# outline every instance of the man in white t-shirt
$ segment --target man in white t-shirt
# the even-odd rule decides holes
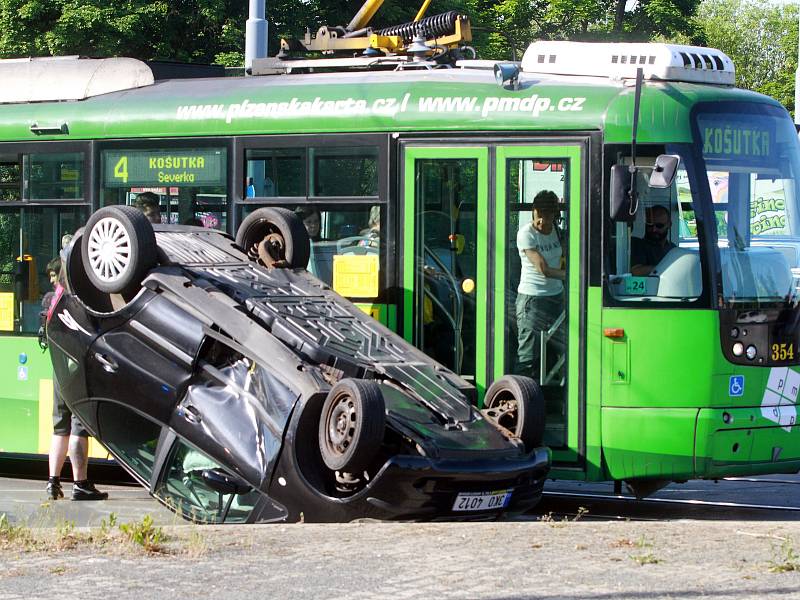
[[[540,334],[551,327],[564,308],[564,282],[565,272],[561,267],[562,249],[558,231],[554,223],[558,210],[558,198],[553,191],[542,190],[534,197],[531,222],[522,224],[517,236],[517,246],[521,260],[521,274],[516,303],[516,313],[518,329],[518,344],[517,373],[540,379]]]

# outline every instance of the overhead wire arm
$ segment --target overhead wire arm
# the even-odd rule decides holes
[[[374,15],[383,4],[384,0],[366,0],[362,6],[345,29],[348,32],[354,32],[366,28]]]

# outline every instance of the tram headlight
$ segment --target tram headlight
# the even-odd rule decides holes
[[[753,360],[756,357],[757,351],[756,347],[753,345],[749,345],[746,349],[746,356],[749,360]]]
[[[740,331],[738,327],[732,327],[730,331],[730,337],[736,339],[739,335]]]
[[[744,352],[744,345],[740,342],[736,342],[733,346],[732,351],[734,355],[735,356],[739,357],[740,355],[741,357]]]

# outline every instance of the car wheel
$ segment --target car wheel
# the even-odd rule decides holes
[[[147,272],[157,264],[157,253],[155,235],[151,224],[140,210],[128,206],[110,206],[99,209],[91,216],[85,227],[81,240],[82,261],[85,272],[92,285],[99,290],[106,293],[126,295],[137,291]]]
[[[319,427],[319,446],[323,460],[327,467],[335,471],[358,473],[364,471],[373,460],[383,440],[385,423],[385,403],[379,387],[375,382],[356,379],[343,379],[332,387],[323,405]]]
[[[260,208],[248,215],[242,222],[237,231],[236,244],[254,260],[259,259],[267,266],[283,266],[291,268],[306,268],[310,257],[310,240],[302,220],[292,211],[282,208]]]
[[[483,414],[491,421],[510,432],[524,443],[527,450],[540,446],[543,440],[545,420],[544,398],[540,387],[536,381],[528,377],[516,375],[506,375],[493,382],[485,394]]]

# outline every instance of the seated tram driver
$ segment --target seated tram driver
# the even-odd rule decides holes
[[[670,240],[671,217],[669,209],[662,205],[654,205],[647,208],[645,214],[645,233],[643,238],[631,237],[631,252],[630,257],[631,271],[633,275],[642,276],[650,274],[656,266],[675,245]]]

